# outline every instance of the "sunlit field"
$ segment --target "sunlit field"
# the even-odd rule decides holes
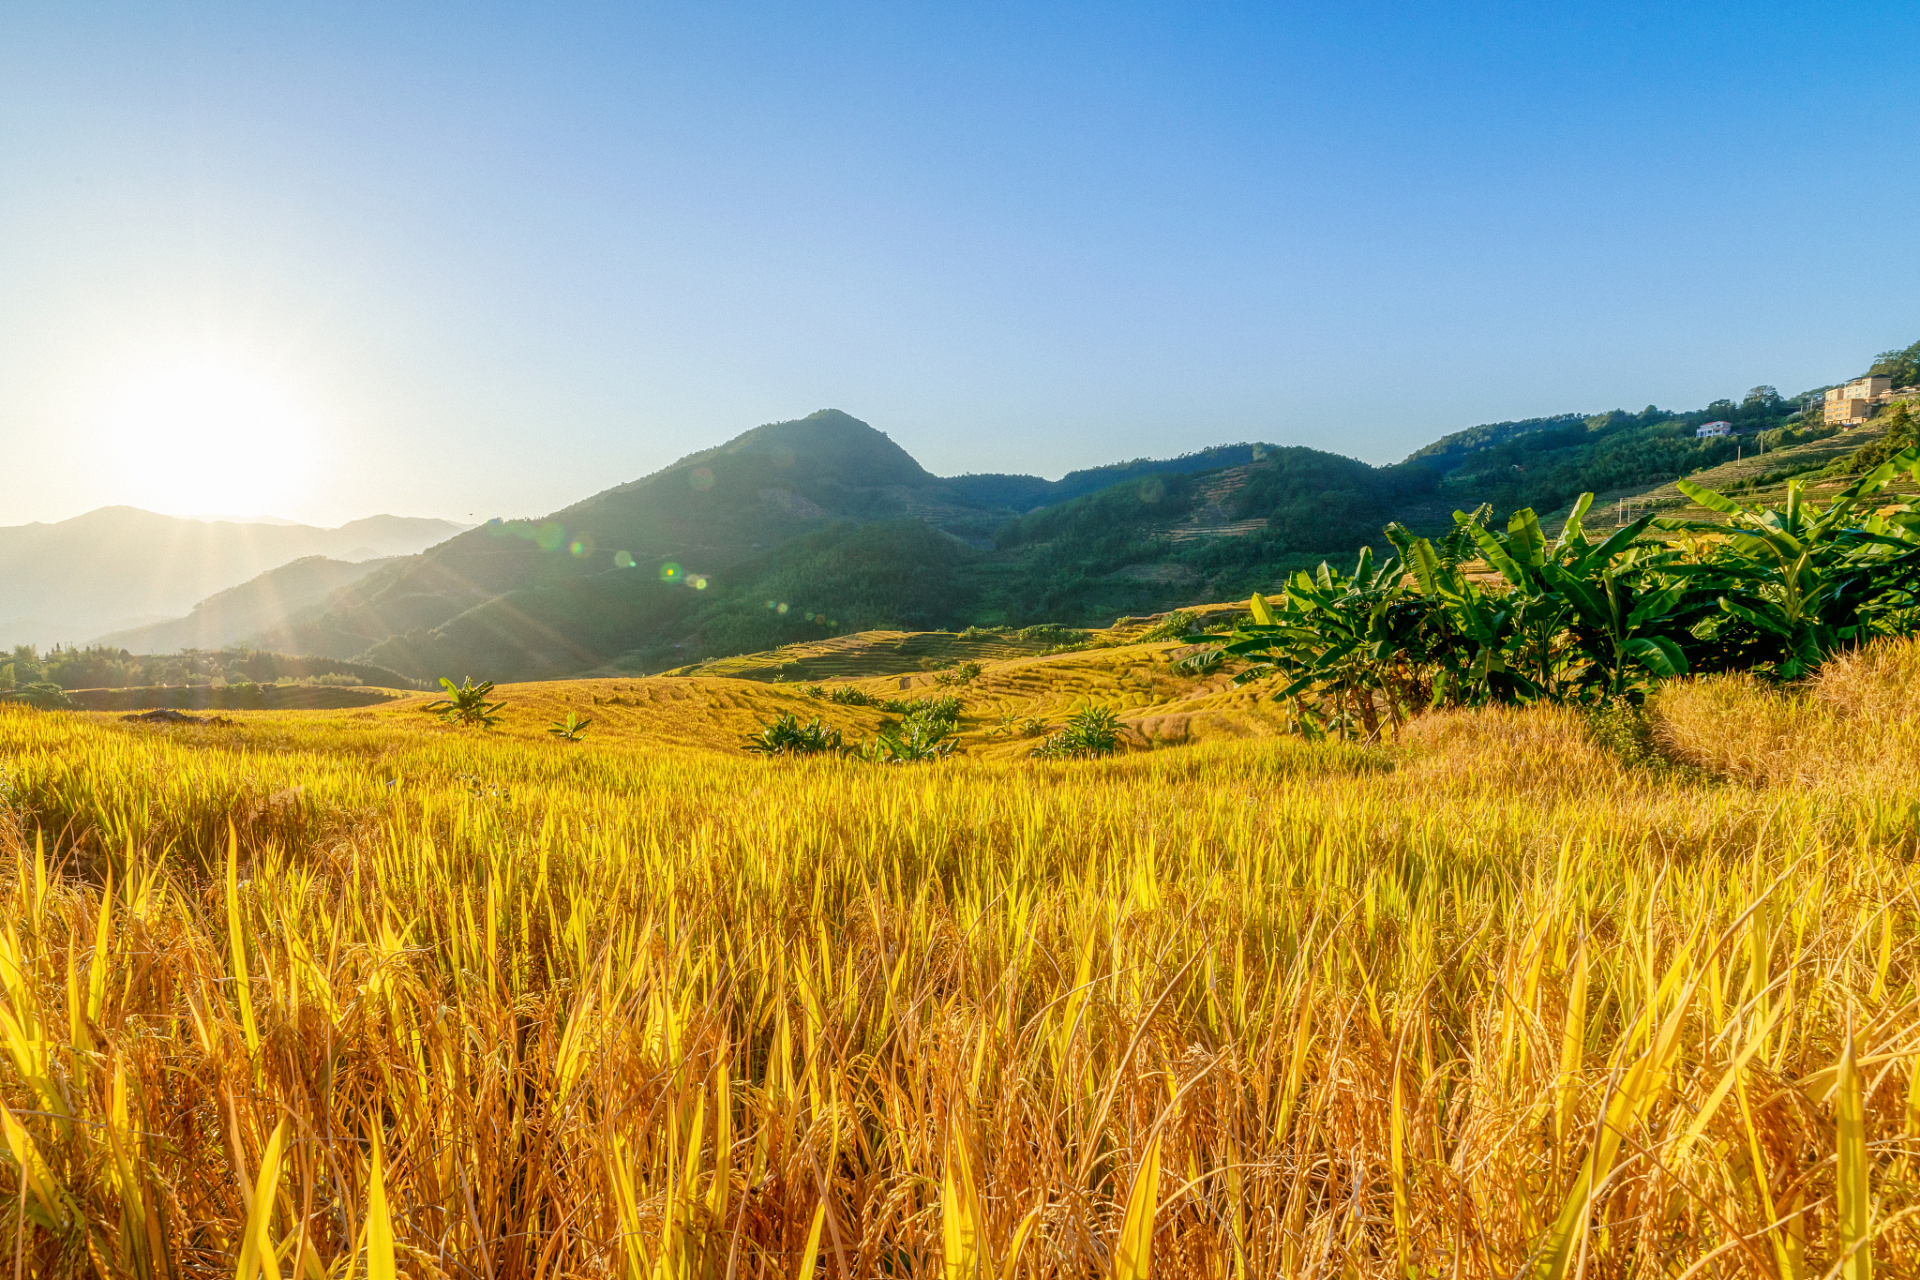
[[[1056,667],[990,667],[968,699],[967,754],[920,765],[746,757],[743,734],[782,709],[866,732],[876,714],[745,681],[659,680],[511,688],[501,728],[452,730],[408,706],[361,712],[232,713],[230,726],[132,724],[110,716],[0,709],[0,970],[6,1153],[0,1160],[0,1276],[732,1277],[1800,1276],[1913,1274],[1920,1260],[1920,952],[1915,943],[1920,644],[1900,641],[1834,662],[1801,693],[1731,678],[1671,683],[1653,698],[1653,752],[1601,746],[1577,714],[1548,708],[1431,714],[1382,747],[1308,743],[1267,732],[1247,691],[1169,683],[1149,657],[1065,655]],[[1106,761],[1040,763],[995,726],[1099,696],[1128,711],[1135,746]],[[569,707],[598,720],[578,744],[542,732]]]

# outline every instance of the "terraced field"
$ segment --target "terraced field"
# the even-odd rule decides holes
[[[547,727],[570,713],[596,721],[588,734],[593,741],[660,744],[741,752],[748,736],[782,713],[825,720],[852,742],[899,720],[875,708],[831,703],[805,692],[809,684],[850,685],[878,699],[953,694],[962,700],[958,751],[993,758],[1024,754],[1033,744],[1019,726],[1034,719],[1053,726],[1092,703],[1118,708],[1128,744],[1136,748],[1275,734],[1279,724],[1255,691],[1234,688],[1225,676],[1198,678],[1176,670],[1172,659],[1187,649],[1177,641],[1136,642],[1155,619],[1141,618],[1091,635],[1087,648],[1055,654],[1038,653],[1040,642],[966,638],[950,633],[870,633],[683,668],[687,673],[641,678],[617,677],[500,685],[494,693],[507,704],[493,736],[527,740],[548,739]],[[442,734],[422,709],[437,695],[419,694],[349,714],[347,720],[397,721]],[[942,684],[941,677],[958,661],[979,662],[981,673],[966,684]],[[1232,616],[1239,607],[1215,604],[1194,612],[1201,618]]]
[[[1022,640],[999,634],[973,635],[949,632],[866,631],[824,640],[790,645],[773,650],[721,658],[679,667],[664,674],[671,676],[720,676],[767,680],[778,679],[812,681],[928,672],[963,661],[990,661],[1039,652],[1049,644],[1045,639]]]

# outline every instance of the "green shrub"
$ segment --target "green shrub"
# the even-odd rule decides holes
[[[880,700],[860,689],[850,685],[841,685],[832,689],[828,695],[828,700],[834,704],[865,707],[877,705]]]
[[[1120,723],[1116,711],[1105,707],[1087,707],[1071,716],[1061,730],[1050,736],[1030,754],[1037,758],[1050,759],[1087,758],[1112,754],[1119,744]]]
[[[551,722],[547,729],[549,733],[559,737],[568,742],[578,742],[582,740],[586,730],[593,722],[591,718],[581,720],[574,711],[569,711],[565,720]]]
[[[1138,637],[1136,642],[1141,643],[1181,640],[1195,630],[1198,618],[1188,610],[1174,610],[1163,617],[1160,621]]]
[[[894,731],[883,730],[860,751],[863,758],[878,763],[908,763],[944,758],[954,750],[956,743],[952,736],[954,725],[952,721],[923,718],[910,718]]]
[[[0,702],[18,702],[43,710],[72,709],[73,704],[62,687],[51,682],[30,682],[0,693]]]
[[[1069,647],[1083,645],[1091,639],[1089,631],[1048,623],[1026,627],[1014,633],[1014,639],[1045,642],[1058,649],[1063,646]]]
[[[793,713],[783,713],[773,722],[763,725],[761,731],[748,736],[747,750],[752,753],[772,756],[838,753],[844,750],[840,730],[829,727],[816,718],[802,725]]]
[[[1596,744],[1612,752],[1630,767],[1641,768],[1670,769],[1676,767],[1662,753],[1653,735],[1651,719],[1645,707],[1625,699],[1616,699],[1599,704],[1587,710],[1585,715],[1589,735]]]
[[[944,695],[937,697],[923,697],[908,699],[893,699],[870,702],[885,711],[911,719],[918,718],[952,722],[957,720],[963,705],[962,699],[956,695]]]

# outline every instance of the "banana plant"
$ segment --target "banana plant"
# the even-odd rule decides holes
[[[1361,549],[1352,575],[1343,575],[1324,562],[1315,573],[1297,572],[1285,584],[1277,609],[1260,593],[1250,599],[1250,619],[1225,638],[1192,635],[1187,639],[1219,642],[1218,652],[1248,664],[1234,678],[1240,684],[1277,677],[1286,681],[1273,698],[1292,703],[1295,727],[1314,736],[1331,731],[1374,739],[1382,732],[1382,714],[1395,728],[1425,704],[1430,675],[1421,669],[1427,611],[1408,591],[1401,559],[1392,556],[1376,566],[1371,549]]]
[[[1651,678],[1683,675],[1691,668],[1682,641],[1714,604],[1678,566],[1685,553],[1682,549],[1641,540],[1656,516],[1642,516],[1595,543],[1583,526],[1593,495],[1582,494],[1557,537],[1550,544],[1530,508],[1513,514],[1505,537],[1477,527],[1471,532],[1484,558],[1509,584],[1523,660],[1541,693],[1556,700],[1584,700],[1595,695],[1610,699],[1633,695]]]
[[[579,718],[576,712],[570,710],[564,721],[557,720],[550,723],[546,731],[568,742],[578,742],[582,740],[587,730],[593,723],[592,718]]]
[[[488,703],[487,699],[494,687],[494,682],[487,681],[475,686],[470,677],[465,678],[462,685],[456,687],[450,679],[443,677],[439,681],[447,696],[427,704],[423,709],[436,714],[445,722],[465,726],[477,725],[483,728],[491,727],[501,717],[497,714],[505,705],[504,701]]]
[[[1472,546],[1489,510],[1484,506],[1471,514],[1455,512],[1456,529],[1436,545],[1432,539],[1416,537],[1398,523],[1388,525],[1384,532],[1397,548],[1425,605],[1421,656],[1433,669],[1433,702],[1445,705],[1477,705],[1492,701],[1531,701],[1547,692],[1511,661],[1520,614],[1518,602],[1484,588],[1467,575],[1461,564],[1467,547]]]
[[[1903,470],[1920,481],[1920,449],[1909,448],[1858,478],[1824,508],[1806,497],[1803,480],[1790,483],[1783,508],[1753,508],[1686,480],[1677,485],[1695,503],[1728,517],[1726,523],[1662,520],[1661,527],[1726,538],[1723,555],[1698,574],[1716,588],[1718,609],[1744,625],[1784,679],[1795,679],[1810,673],[1837,650],[1873,635],[1877,618],[1898,607],[1911,606],[1920,565],[1920,522],[1904,504],[1882,512],[1863,511],[1865,500],[1886,487]]]
[[[1730,518],[1727,524],[1646,515],[1597,540],[1584,528],[1593,495],[1582,495],[1559,534],[1549,541],[1533,510],[1515,512],[1502,532],[1485,527],[1489,508],[1455,513],[1455,529],[1440,539],[1416,537],[1398,524],[1384,530],[1398,553],[1378,564],[1363,550],[1350,576],[1322,564],[1316,573],[1294,573],[1275,602],[1255,594],[1248,617],[1226,638],[1189,634],[1187,641],[1212,644],[1210,659],[1238,659],[1237,683],[1276,679],[1278,700],[1292,702],[1295,727],[1309,734],[1380,735],[1383,717],[1395,725],[1423,706],[1535,701],[1588,702],[1640,697],[1652,681],[1693,672],[1768,667],[1787,679],[1806,674],[1837,649],[1878,632],[1920,629],[1920,511],[1902,502],[1871,510],[1865,501],[1904,470],[1920,481],[1920,449],[1909,449],[1864,476],[1824,509],[1808,501],[1797,484],[1780,510],[1748,508],[1686,481],[1680,487],[1698,502]],[[1465,561],[1475,553],[1500,579],[1468,573]]]

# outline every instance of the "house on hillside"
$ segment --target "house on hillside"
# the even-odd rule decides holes
[[[1733,428],[1732,423],[1727,421],[1716,421],[1703,424],[1697,430],[1695,435],[1699,438],[1723,437],[1732,434]]]
[[[1854,426],[1865,422],[1882,408],[1896,401],[1909,401],[1920,399],[1920,386],[1893,388],[1890,377],[1883,375],[1868,375],[1827,391],[1824,398],[1824,415],[1827,425]]]

